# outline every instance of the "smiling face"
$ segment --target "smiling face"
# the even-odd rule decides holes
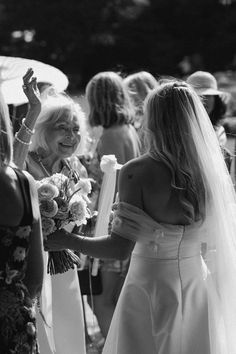
[[[58,158],[67,158],[71,156],[76,150],[79,144],[81,139],[80,132],[80,128],[79,124],[78,119],[75,114],[73,116],[67,109],[61,116],[56,122],[56,123],[48,127],[46,131],[46,140],[50,154]]]

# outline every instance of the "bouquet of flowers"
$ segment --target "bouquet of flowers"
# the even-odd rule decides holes
[[[37,182],[37,186],[40,210],[42,222],[42,227],[44,239],[46,240],[48,235],[59,229],[65,227],[66,229],[69,225],[76,226],[74,225],[80,226],[87,223],[87,219],[91,217],[90,212],[87,206],[89,202],[88,194],[91,192],[91,184],[89,179],[80,179],[76,185],[72,179],[60,173],[56,173],[50,177],[45,178]],[[75,253],[67,249],[62,251],[49,251],[49,257],[47,269],[48,273],[52,274],[63,273],[75,266],[80,264],[80,259]]]

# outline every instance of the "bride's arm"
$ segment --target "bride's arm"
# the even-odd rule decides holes
[[[23,89],[29,101],[29,108],[26,117],[22,120],[22,124],[20,130],[16,133],[14,141],[14,161],[17,166],[22,169],[24,168],[24,163],[28,153],[29,147],[31,141],[31,137],[34,133],[34,127],[37,119],[41,111],[41,103],[39,89],[38,91],[36,78],[33,78],[33,69],[28,69],[27,73],[24,75],[23,80],[24,84]]]
[[[54,251],[58,250],[62,250],[66,248],[73,250],[78,251],[84,254],[89,255],[95,258],[106,258],[123,260],[128,258],[134,247],[135,243],[132,241],[119,236],[114,233],[110,235],[97,237],[95,238],[79,236],[79,235],[73,233],[69,233],[62,229],[57,231],[53,234],[48,236],[48,240],[46,243],[45,250],[50,250]]]
[[[46,250],[50,250],[54,251],[68,248],[73,250],[80,251],[81,253],[89,255],[95,258],[113,258],[122,260],[127,258],[134,248],[135,242],[127,238],[125,233],[123,237],[113,232],[109,235],[91,238],[89,237],[84,237],[73,233],[69,233],[64,230],[59,230],[48,236],[48,240],[45,244]],[[121,170],[119,178],[119,192],[121,197],[120,200],[128,202],[132,204],[136,204],[137,195],[140,195],[140,184],[131,182],[130,175],[130,170],[133,170],[133,164],[129,164],[129,166],[125,165]]]

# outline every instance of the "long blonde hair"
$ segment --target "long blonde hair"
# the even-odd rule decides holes
[[[199,218],[204,218],[205,210],[205,205],[206,187],[203,182],[202,167],[198,159],[198,155],[196,147],[194,143],[191,121],[198,125],[199,130],[201,131],[200,117],[196,114],[195,105],[198,104],[202,105],[200,100],[188,84],[174,80],[163,84],[157,89],[150,93],[147,99],[145,108],[146,120],[146,132],[145,141],[147,146],[147,150],[157,158],[165,163],[170,169],[172,176],[172,187],[179,191],[179,198],[186,216],[190,222]]]
[[[124,83],[128,90],[128,92],[133,103],[134,103],[136,114],[143,114],[143,110],[144,102],[146,97],[150,92],[152,90],[158,87],[160,85],[159,84],[155,77],[150,73],[146,71],[140,71],[135,73],[131,74],[124,78]]]
[[[128,93],[127,89],[125,88],[123,80],[120,75],[115,72],[109,71],[105,72],[101,72],[97,74],[91,79],[87,85],[86,90],[86,97],[88,101],[90,110],[89,117],[89,123],[92,127],[95,126],[101,126],[105,128],[108,128],[114,125],[127,124],[132,123],[134,119],[134,109],[131,103]]]

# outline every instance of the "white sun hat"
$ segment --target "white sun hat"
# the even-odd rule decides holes
[[[224,94],[222,91],[218,90],[218,86],[217,82],[215,78],[211,73],[204,71],[196,71],[187,78],[186,82],[192,86],[199,95],[220,95]]]
[[[64,91],[67,87],[69,82],[67,77],[62,71],[57,68],[53,66],[36,60],[24,58],[0,56],[0,90],[7,104],[20,105],[28,102],[28,100],[22,89],[23,79],[22,79],[28,68],[32,68],[34,70],[34,74],[37,78],[37,83],[47,83],[53,85],[58,92]]]

